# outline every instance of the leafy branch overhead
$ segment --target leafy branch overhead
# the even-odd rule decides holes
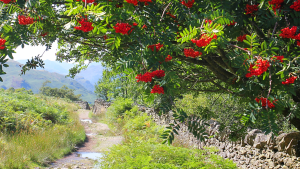
[[[0,21],[0,73],[4,75],[7,58],[13,58],[14,49],[19,46],[32,45],[44,45],[49,46],[57,40],[59,44],[59,50],[56,54],[58,61],[74,61],[80,64],[70,72],[71,78],[86,66],[86,62],[101,62],[115,74],[122,73],[122,86],[128,82],[136,80],[135,84],[130,85],[130,92],[140,93],[135,98],[157,103],[162,114],[174,108],[173,100],[187,93],[214,92],[223,92],[241,98],[250,105],[251,109],[241,113],[239,117],[245,126],[260,120],[264,123],[262,128],[268,132],[277,132],[278,127],[275,119],[287,118],[296,128],[300,129],[300,110],[298,105],[300,93],[299,79],[300,29],[299,25],[300,9],[300,0],[285,0],[281,1],[269,0],[239,0],[194,1],[188,0],[110,0],[75,0],[58,1],[50,0],[18,1],[1,0],[0,5],[1,10]],[[191,121],[189,127],[192,132],[202,133],[201,121],[187,118],[185,122]],[[24,72],[37,66],[44,66],[40,59],[33,59],[24,66]],[[173,134],[177,129],[175,123],[169,130]],[[129,86],[122,94],[128,96]],[[166,133],[165,137],[173,138],[172,134]]]

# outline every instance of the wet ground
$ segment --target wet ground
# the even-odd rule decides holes
[[[83,169],[96,169],[101,168],[96,165],[98,160],[102,157],[102,153],[109,150],[109,146],[110,147],[116,144],[120,144],[123,140],[122,136],[107,136],[107,134],[110,130],[108,126],[105,124],[97,122],[93,122],[88,116],[90,110],[86,110],[80,109],[78,113],[82,123],[84,125],[87,138],[85,143],[83,146],[79,147],[77,151],[61,159],[60,159],[53,163],[51,165],[48,169],[76,169],[74,168]]]

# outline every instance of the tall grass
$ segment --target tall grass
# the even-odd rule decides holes
[[[5,127],[9,121],[5,121],[5,115],[0,118],[0,123],[4,126],[3,130],[0,130],[0,169],[17,169],[32,168],[38,166],[46,166],[54,160],[60,158],[69,153],[73,150],[75,145],[78,144],[83,143],[85,139],[85,133],[84,128],[80,123],[77,113],[75,111],[79,107],[75,104],[71,103],[66,100],[40,95],[35,95],[29,94],[22,90],[10,94],[3,90],[0,99],[4,102],[14,100],[9,106],[1,108],[1,111],[6,113],[12,119],[13,119],[23,126],[23,128],[15,127],[15,130],[7,130]],[[56,113],[52,122],[40,117],[44,114],[48,112],[47,111]],[[15,109],[15,107],[23,111],[14,112],[9,110]],[[41,116],[36,110],[43,110]],[[45,125],[36,125],[41,123]],[[34,109],[32,105],[36,107]]]
[[[27,132],[21,132],[17,134],[1,134],[0,137],[1,141],[0,146],[0,168],[6,169],[19,168],[30,168],[34,166],[45,166],[51,162],[55,159],[60,158],[67,154],[71,152],[76,144],[84,142],[85,137],[85,133],[83,128],[80,124],[76,123],[68,128],[64,126],[58,125],[43,131]]]

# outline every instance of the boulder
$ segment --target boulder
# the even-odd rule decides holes
[[[245,136],[244,143],[252,146],[254,144],[254,140],[256,137],[256,135],[262,133],[262,131],[258,129],[254,129],[252,130]]]
[[[80,106],[81,109],[91,110],[90,109],[88,102],[84,101],[73,101],[76,103]]]
[[[97,99],[94,101],[93,112],[95,114],[100,114],[105,112],[110,105],[110,102],[106,102],[105,100],[101,99]]]
[[[272,144],[272,133],[271,133],[267,135],[266,135],[262,133],[257,133],[259,134],[256,134],[253,144],[254,149],[255,148],[262,149],[267,145],[268,147],[270,144],[271,142]]]
[[[278,150],[278,151],[282,151],[287,153],[291,155],[296,155],[297,150],[298,146],[298,142],[300,139],[300,132],[294,132],[292,133],[285,133],[281,134],[277,137],[276,138],[276,143]]]

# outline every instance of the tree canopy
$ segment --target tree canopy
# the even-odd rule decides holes
[[[241,97],[250,104],[252,108],[242,113],[241,120],[245,126],[250,123],[255,123],[256,119],[262,119],[265,125],[264,130],[268,132],[272,131],[276,133],[279,129],[274,122],[279,118],[289,119],[294,126],[300,129],[300,111],[298,103],[300,102],[299,74],[300,32],[300,0],[170,0],[28,0],[1,0],[0,52],[1,56],[0,61],[5,68],[6,57],[12,58],[13,50],[18,46],[27,44],[36,45],[46,45],[46,49],[50,48],[52,43],[57,40],[61,49],[57,53],[57,60],[79,62],[79,67],[72,69],[69,74],[73,76],[80,70],[80,66],[84,66],[84,61],[96,62],[100,61],[115,71],[124,73],[129,78],[136,79],[139,86],[136,92],[143,93],[151,100],[160,100],[163,108],[170,109],[166,103],[172,103],[173,98],[189,92],[225,92]],[[42,66],[42,62],[37,56],[23,67],[23,74],[29,69],[38,66]],[[185,117],[184,112],[179,111],[179,117]]]

